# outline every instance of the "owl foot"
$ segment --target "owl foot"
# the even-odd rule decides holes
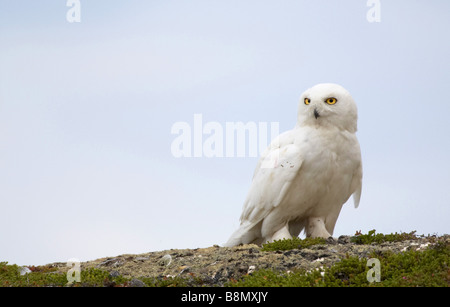
[[[308,223],[306,229],[306,236],[308,237],[312,237],[314,238],[319,237],[327,239],[332,236],[331,235],[326,229],[324,219],[319,217],[312,217],[308,219]]]

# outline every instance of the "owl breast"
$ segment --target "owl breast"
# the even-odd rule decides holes
[[[307,215],[318,216],[322,216],[327,215],[330,211],[339,210],[352,194],[351,187],[353,175],[359,164],[359,145],[355,146],[356,135],[339,131],[322,133],[317,129],[313,129],[302,139],[298,139],[298,146],[303,146],[309,150],[300,150],[305,153],[302,165],[298,175],[293,182],[292,188],[285,199],[286,212],[291,212],[290,219]]]

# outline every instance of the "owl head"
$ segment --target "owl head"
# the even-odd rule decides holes
[[[334,128],[356,132],[357,128],[357,107],[349,92],[340,85],[329,83],[318,84],[307,90],[301,96],[298,109],[298,126],[308,126]]]

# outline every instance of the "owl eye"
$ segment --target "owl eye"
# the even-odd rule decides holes
[[[309,98],[305,98],[304,101],[305,105],[309,105],[311,101],[310,100]]]
[[[335,98],[327,98],[325,101],[326,103],[330,105],[334,105],[337,101],[337,99]]]

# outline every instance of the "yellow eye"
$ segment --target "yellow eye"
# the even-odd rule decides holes
[[[305,98],[304,101],[305,105],[309,105],[310,103],[310,99],[309,98]]]
[[[329,98],[325,100],[326,103],[330,105],[334,105],[337,101],[337,99],[335,98]]]

